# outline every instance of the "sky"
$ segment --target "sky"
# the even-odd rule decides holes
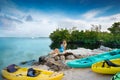
[[[111,27],[111,25],[115,22],[120,22],[120,0],[0,0],[0,37],[47,37],[54,31],[58,28],[63,28],[72,29],[72,27],[76,27],[79,30],[90,30],[92,26],[93,25],[97,26],[101,25],[101,31],[107,31],[107,28]]]

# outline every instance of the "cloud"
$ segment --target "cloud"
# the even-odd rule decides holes
[[[81,16],[84,17],[86,19],[90,19],[95,17],[101,13],[101,11],[99,10],[93,10],[89,11]]]
[[[60,29],[60,27],[64,28],[68,28],[69,29],[73,27],[77,27],[77,29],[82,30],[90,30],[92,26],[91,25],[91,24],[96,25],[101,25],[102,27],[101,31],[107,31],[107,28],[111,27],[114,22],[119,22],[120,20],[120,14],[116,14],[108,16],[103,16],[105,17],[101,16],[103,17],[99,16],[101,17],[96,17],[94,16],[99,14],[96,14],[100,11],[96,11],[98,12],[95,12],[95,14],[93,14],[91,18],[87,19],[89,18],[84,18],[83,20],[82,18],[75,20],[77,19],[65,18],[59,21],[58,21],[57,25],[58,24]],[[91,10],[90,13],[86,13],[89,14],[91,14]]]
[[[18,10],[18,7],[15,3],[10,0],[0,0],[0,15],[2,13],[10,15],[8,16],[13,16],[18,18],[22,18],[24,15],[23,10],[22,12],[19,8]]]
[[[33,19],[31,15],[27,15],[29,16],[26,16],[26,21],[33,21]]]
[[[4,15],[5,16],[0,16],[1,19],[5,19],[11,21],[11,22],[22,23],[22,21],[16,18],[14,18],[10,16]]]
[[[24,23],[20,20],[14,17],[6,15],[0,15],[0,24],[2,29],[10,29],[8,30],[13,29],[15,28],[13,27],[17,24],[21,24]]]
[[[41,12],[34,14],[36,13],[30,12],[29,13],[30,15],[23,16],[25,17],[21,19],[20,20],[16,18],[11,16],[7,16],[1,15],[2,18],[0,18],[0,22],[1,20],[4,25],[1,26],[5,27],[4,29],[0,30],[1,34],[0,36],[13,37],[40,37],[38,36],[44,37],[48,37],[50,33],[56,29],[56,21],[55,23],[51,20],[53,20],[52,18],[54,17],[47,17],[49,16],[42,13],[39,13]],[[27,18],[28,20],[25,19]],[[25,14],[27,14],[26,12]],[[30,18],[31,16],[31,20]]]
[[[92,17],[90,20],[86,19],[81,19],[83,18],[77,19],[73,19],[69,17],[65,17],[64,15],[58,14],[51,15],[42,13],[40,12],[39,12],[32,11],[28,13],[30,14],[25,16],[24,17],[21,21],[23,22],[21,23],[14,22],[16,23],[12,24],[10,23],[12,22],[6,22],[13,26],[14,24],[14,29],[9,29],[9,28],[1,32],[3,33],[0,33],[4,35],[4,36],[8,36],[25,37],[40,37],[38,36],[44,37],[48,37],[50,33],[51,33],[58,28],[64,28],[71,29],[73,27],[77,27],[77,29],[82,30],[87,30],[92,28],[91,24],[98,25],[100,24],[102,27],[102,31],[107,31],[108,26],[109,27],[115,22],[120,20],[120,14],[115,14],[110,16],[98,17]],[[30,16],[28,15],[32,16],[32,21],[27,21],[25,20],[27,16]],[[2,36],[1,34],[0,37],[1,36]]]
[[[112,6],[108,6],[103,8],[100,8],[96,9],[98,8],[90,10],[85,13],[82,15],[80,16],[83,18],[87,20],[87,19],[91,19],[99,16],[112,8]]]
[[[54,29],[55,31],[55,29],[54,25],[51,25],[48,23],[45,24],[40,22],[25,22],[24,24],[16,25],[16,28],[13,30],[6,30],[6,36],[11,36],[24,37],[48,37],[49,33],[51,33]]]
[[[99,9],[91,10],[87,12],[80,16],[79,17],[78,15],[79,19],[74,19],[69,16],[70,17],[63,15],[65,14],[57,13],[53,13],[51,14],[43,12],[39,10],[34,10],[32,9],[26,12],[23,11],[18,8],[15,3],[14,3],[9,0],[3,0],[3,3],[1,0],[0,2],[2,2],[2,5],[0,5],[1,9],[0,14],[0,26],[2,26],[2,28],[0,30],[0,36],[11,37],[44,37],[48,37],[50,33],[51,33],[58,28],[64,28],[71,29],[73,27],[77,27],[77,29],[82,30],[87,30],[91,28],[92,27],[91,24],[98,25],[100,24],[102,27],[102,31],[107,31],[107,28],[111,26],[114,22],[120,21],[120,14],[115,14],[108,16],[99,16],[108,10],[109,8],[110,7],[103,9]],[[8,3],[9,1],[9,5]],[[6,5],[8,6],[5,6]]]

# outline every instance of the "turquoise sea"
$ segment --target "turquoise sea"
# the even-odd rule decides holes
[[[5,67],[11,64],[19,64],[20,62],[32,60],[35,59],[33,60],[38,60],[38,59],[40,56],[48,54],[51,50],[49,46],[50,46],[51,42],[52,41],[48,38],[16,38],[10,37],[12,38],[1,37],[0,40],[0,71]]]

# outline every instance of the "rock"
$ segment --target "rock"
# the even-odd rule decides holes
[[[40,57],[39,58],[39,62],[38,60],[39,64],[44,64],[46,61],[46,56],[42,56]]]
[[[56,62],[53,58],[49,58],[46,63],[45,65],[46,65],[51,69],[55,71],[58,71],[66,68],[66,66],[62,60],[57,60]]]
[[[23,65],[27,63],[27,61],[24,61],[19,64],[22,64]]]
[[[52,66],[48,68],[51,70],[56,71],[60,71],[62,69],[60,67],[56,65],[52,65]]]
[[[38,61],[34,60],[30,60],[28,61],[24,61],[19,64],[20,65],[32,65]]]
[[[104,51],[108,51],[113,50],[111,48],[103,46],[102,44],[99,49],[100,49]]]
[[[76,58],[72,55],[69,55],[65,58],[71,60]]]
[[[66,59],[64,55],[62,55],[61,57],[60,55],[60,61],[61,59],[64,63]]]
[[[55,61],[60,60],[60,57],[58,56],[54,56],[56,57],[53,57]]]
[[[76,59],[83,58],[81,54],[74,55],[76,56]]]

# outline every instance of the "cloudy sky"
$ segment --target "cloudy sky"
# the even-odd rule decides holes
[[[101,25],[102,27],[102,31],[107,31],[107,28],[111,26],[114,22],[116,22],[120,21],[120,0],[0,0],[0,37],[39,37],[48,37],[50,33],[58,28],[66,28],[70,29],[74,26],[78,28],[76,29],[83,30],[90,29],[92,24],[97,25]]]

